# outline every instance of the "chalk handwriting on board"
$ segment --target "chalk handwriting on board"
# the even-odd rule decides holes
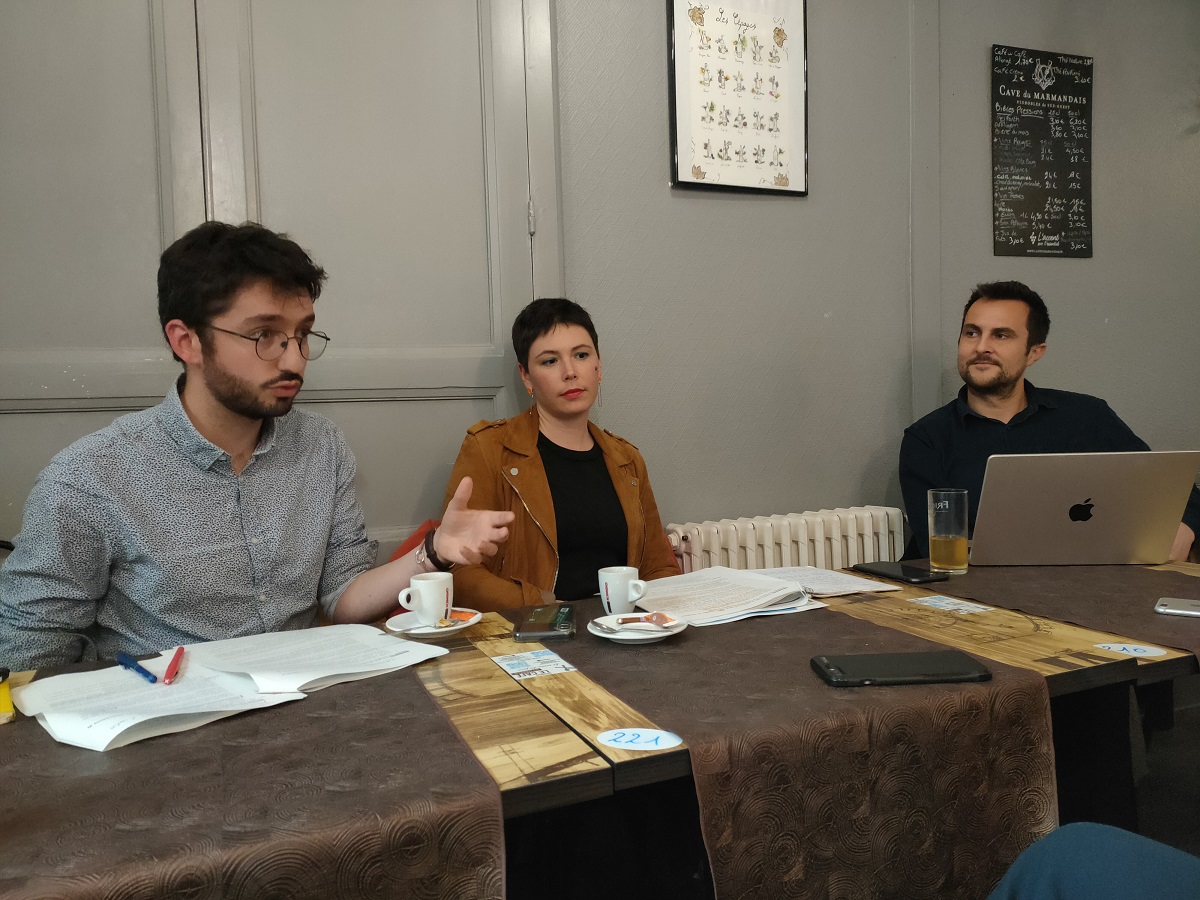
[[[1083,257],[1092,256],[1091,203],[1091,112],[1093,73],[1092,58],[994,45],[992,67],[993,242],[995,255]]]

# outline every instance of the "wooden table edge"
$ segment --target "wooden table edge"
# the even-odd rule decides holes
[[[614,790],[622,790],[692,775],[690,752],[685,741],[676,747],[655,751],[622,751],[600,743],[596,738],[605,731],[625,727],[662,729],[648,717],[595,682],[581,670],[568,673],[518,680],[519,684],[537,701],[543,705],[612,767]],[[554,650],[554,646],[531,642],[514,642],[511,637],[511,622],[492,612],[473,630],[470,640],[480,652],[490,657],[540,650]],[[580,696],[587,695],[595,702],[589,703],[586,713],[571,706],[545,679],[560,679],[556,685],[572,684]],[[598,723],[592,722],[598,709],[620,712],[621,717]]]

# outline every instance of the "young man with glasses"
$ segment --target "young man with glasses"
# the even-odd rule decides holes
[[[320,608],[334,622],[371,622],[395,607],[397,593],[419,572],[479,561],[505,539],[513,513],[469,510],[470,479],[464,479],[440,526],[414,553],[377,568],[353,485],[355,462],[338,429],[322,417],[292,409],[309,361],[319,358],[330,339],[315,329],[315,304],[326,275],[295,242],[255,224],[235,226],[209,221],[183,236],[163,253],[158,274],[159,312],[165,338],[185,371],[159,406],[127,415],[60,452],[40,475],[26,505],[22,530],[0,574],[0,663],[10,668],[40,667],[99,657],[160,651],[179,644],[311,626]]]

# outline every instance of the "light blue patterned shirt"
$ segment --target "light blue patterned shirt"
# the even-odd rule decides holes
[[[322,417],[299,410],[265,422],[258,447],[240,476],[233,473],[229,455],[203,438],[191,424],[174,386],[160,405],[122,417],[57,454],[40,475],[28,499],[16,547],[0,570],[0,665],[19,670],[99,657],[160,651],[182,643],[307,627],[314,623],[318,605],[329,615],[347,584],[373,564],[376,548],[366,537],[363,515],[354,493],[355,460],[338,428]]]

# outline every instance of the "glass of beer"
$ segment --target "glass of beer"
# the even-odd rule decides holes
[[[930,489],[928,493],[928,524],[930,567],[932,571],[959,574],[965,573],[968,568],[968,492],[964,489]]]

